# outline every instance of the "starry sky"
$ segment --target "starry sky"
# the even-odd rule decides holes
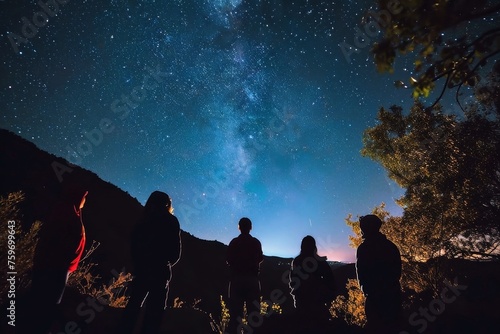
[[[395,215],[401,212],[393,201],[403,193],[378,164],[360,155],[363,131],[374,124],[380,106],[411,105],[411,91],[394,88],[394,81],[408,77],[403,63],[393,76],[376,73],[366,40],[355,40],[357,33],[365,28],[360,18],[374,5],[373,1],[241,0],[60,1],[43,6],[34,1],[0,0],[1,35],[0,84],[0,127],[13,131],[45,150],[90,170],[124,190],[144,204],[150,193],[158,189],[170,194],[182,229],[200,238],[227,243],[238,234],[237,223],[240,217],[247,216],[253,221],[253,235],[261,240],[265,254],[290,257],[299,254],[301,238],[309,234],[316,238],[320,254],[333,261],[353,261],[355,251],[348,246],[350,230],[343,221],[348,214],[363,215],[383,201]],[[357,42],[357,53],[344,48]]]

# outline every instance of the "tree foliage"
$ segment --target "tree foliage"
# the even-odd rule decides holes
[[[500,18],[500,5],[499,1],[425,0],[378,0],[378,12],[368,12],[366,18],[375,22],[382,28],[383,36],[372,48],[377,68],[380,72],[393,72],[397,56],[413,60],[414,67],[409,81],[413,89],[414,104],[407,112],[398,106],[380,109],[377,116],[377,124],[364,132],[362,155],[377,161],[386,169],[389,177],[406,191],[396,202],[404,209],[401,217],[392,217],[383,204],[373,209],[373,213],[383,219],[382,232],[399,247],[403,261],[402,286],[408,301],[425,291],[437,296],[451,271],[445,258],[461,258],[500,259],[500,145],[500,29],[497,23]],[[451,111],[439,105],[446,89],[455,91],[455,98],[461,108]],[[350,236],[351,246],[356,247],[362,242],[358,220],[349,215],[345,220],[355,234]],[[417,98],[429,96],[438,83],[443,85],[440,94],[431,106],[426,106]],[[463,86],[473,87],[472,103],[463,106],[459,98]],[[400,87],[407,84],[400,82]]]
[[[402,270],[401,285],[407,297],[406,302],[410,302],[418,294],[424,291],[437,295],[439,293],[443,280],[448,274],[448,270],[444,270],[443,258],[435,258],[425,262],[422,261],[423,253],[436,252],[440,249],[432,245],[420,244],[419,233],[419,228],[415,229],[411,225],[403,223],[403,218],[398,216],[391,216],[384,203],[374,207],[371,213],[376,215],[383,221],[381,232],[398,247],[402,260]],[[349,236],[351,242],[349,246],[356,248],[361,244],[362,240],[361,232],[359,224],[359,219],[355,219],[350,214],[346,219],[346,224],[351,227],[354,235]],[[345,302],[353,303],[356,298],[355,295],[348,297],[353,299]]]
[[[500,5],[498,1],[488,0],[467,1],[463,0],[414,0],[408,1],[386,0],[378,0],[378,12],[368,12],[367,19],[372,20],[382,28],[383,35],[373,46],[372,50],[377,68],[381,72],[392,72],[397,55],[411,54],[414,60],[413,76],[408,79],[413,88],[413,97],[417,98],[422,96],[427,97],[435,87],[437,81],[442,78],[444,82],[441,94],[436,102],[439,101],[446,89],[456,89],[457,100],[462,86],[475,86],[481,79],[480,73],[481,68],[487,68],[490,60],[498,59],[500,52],[500,30],[498,23],[500,16]]]
[[[418,248],[407,252],[408,260],[424,260],[438,256],[468,258],[477,256],[498,258],[500,209],[500,124],[498,115],[472,108],[460,121],[456,115],[446,115],[438,105],[431,110],[427,109],[420,103],[416,103],[410,110],[408,114],[404,114],[402,108],[395,106],[388,109],[381,108],[378,114],[378,125],[365,130],[363,154],[382,164],[391,178],[407,191],[397,202],[405,209],[398,227],[407,239],[415,243]]]

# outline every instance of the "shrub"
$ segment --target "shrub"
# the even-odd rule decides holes
[[[68,286],[76,288],[81,294],[90,296],[96,298],[103,304],[117,308],[123,308],[127,305],[129,297],[126,294],[126,287],[132,280],[132,274],[121,272],[110,280],[108,284],[101,283],[101,277],[93,273],[93,269],[98,265],[90,260],[92,254],[99,246],[101,244],[93,240],[92,244],[83,257],[76,271],[71,274],[68,280]]]
[[[33,262],[32,261],[36,245],[38,241],[38,233],[41,226],[41,222],[37,221],[32,224],[29,230],[23,231],[18,207],[24,199],[24,195],[21,191],[11,193],[6,197],[0,197],[0,224],[2,224],[0,231],[0,278],[1,282],[6,282],[8,272],[16,272],[16,292],[18,293],[27,288],[31,283],[31,273]],[[2,284],[0,287],[0,304],[2,304],[9,288],[8,284]],[[9,231],[14,231],[14,238],[10,241],[11,251],[9,255]]]
[[[220,321],[215,321],[211,315],[210,315],[217,331],[222,334],[225,333],[225,329],[227,328],[230,319],[229,310],[224,300],[222,295],[220,296],[221,312]],[[270,305],[265,301],[263,301],[261,296],[260,307],[260,314],[264,315],[272,313],[280,314],[284,313],[280,305],[281,304],[274,303]],[[247,320],[245,318],[241,320],[243,324],[247,324]],[[246,315],[246,303],[244,306],[244,315]]]
[[[364,310],[364,295],[360,288],[356,279],[348,279],[346,286],[348,292],[348,296],[340,295],[333,301],[330,308],[330,312],[333,318],[339,318],[344,320],[348,325],[356,325],[362,327],[366,324],[366,316]]]

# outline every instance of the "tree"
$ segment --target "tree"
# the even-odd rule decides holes
[[[413,90],[414,105],[407,112],[398,106],[380,109],[377,117],[378,123],[364,132],[362,154],[380,163],[406,193],[396,202],[404,209],[402,217],[392,217],[382,205],[373,210],[384,221],[382,232],[399,247],[403,261],[402,285],[404,290],[416,292],[431,291],[436,296],[446,275],[444,258],[462,258],[500,259],[500,156],[500,30],[497,23],[500,16],[500,5],[498,1],[430,0],[414,0],[401,2],[397,0],[378,0],[378,12],[368,12],[366,18],[382,27],[383,35],[372,47],[377,69],[381,72],[393,72],[396,57],[406,57],[414,62],[413,72],[409,80]],[[446,90],[454,90],[455,98],[461,109],[459,113],[443,108],[440,103]],[[352,246],[356,247],[360,242],[359,222],[348,216],[347,223],[356,234],[350,238]],[[439,82],[443,85],[436,100],[428,107],[419,98],[429,96]],[[472,103],[463,106],[460,100],[464,86],[472,87]],[[407,86],[399,81],[399,87]]]
[[[419,229],[414,227],[410,224],[405,224],[402,217],[396,216],[392,216],[386,208],[384,202],[375,208],[370,212],[376,215],[383,221],[381,232],[398,247],[402,260],[402,271],[401,284],[406,297],[403,303],[410,303],[415,295],[425,291],[437,295],[442,288],[442,283],[448,274],[447,270],[443,270],[444,263],[441,258],[433,259],[424,263],[422,254],[427,252],[438,251],[440,247],[433,247],[433,245],[422,245],[419,236]],[[347,225],[352,229],[354,235],[349,236],[351,247],[356,248],[361,244],[362,240],[359,219],[355,219],[350,214],[345,220]],[[352,304],[357,300],[356,294],[349,294],[348,302]],[[347,288],[353,288],[348,284]]]
[[[463,0],[414,0],[401,2],[397,0],[378,0],[378,12],[369,11],[366,16],[367,20],[380,26],[383,32],[381,39],[374,44],[372,50],[377,68],[381,72],[393,72],[396,56],[409,54],[414,55],[414,76],[409,78],[414,98],[427,97],[435,87],[437,81],[443,78],[444,82],[441,93],[433,105],[438,103],[446,89],[454,89],[457,101],[463,86],[475,86],[481,79],[480,70],[484,68],[490,70],[489,61],[500,56],[500,28],[497,23],[500,18],[500,5],[498,1],[488,0],[467,1]]]
[[[464,119],[460,120],[454,115],[445,115],[439,105],[430,110],[417,101],[406,116],[401,107],[393,106],[388,110],[381,107],[377,118],[380,123],[364,132],[362,155],[367,156],[380,163],[387,170],[390,177],[406,190],[404,195],[397,201],[405,210],[397,227],[406,238],[415,244],[416,250],[405,252],[408,261],[420,261],[439,256],[466,258],[476,257],[487,258],[499,258],[500,235],[498,225],[500,218],[500,127],[498,113],[492,114],[486,109],[473,108],[467,112]]]

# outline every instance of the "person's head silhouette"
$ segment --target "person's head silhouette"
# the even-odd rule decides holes
[[[310,256],[317,254],[317,248],[315,239],[312,236],[308,235],[302,239],[301,246],[301,252],[299,252],[303,255]]]
[[[242,234],[249,234],[251,229],[252,229],[252,223],[250,219],[245,217],[244,217],[240,219],[238,225],[239,229]]]
[[[376,234],[380,229],[382,225],[382,221],[381,220],[378,216],[372,214],[368,214],[370,215],[361,216],[359,220],[360,224],[360,228],[363,236],[368,236]]]
[[[159,191],[154,191],[149,197],[145,205],[145,211],[146,215],[157,212],[161,212],[163,210],[167,209],[171,213],[173,212],[172,203],[171,199],[169,195],[163,192]]]
[[[78,183],[79,182],[65,180],[62,185],[61,190],[61,200],[65,203],[69,205],[73,205],[76,214],[80,215],[83,208],[86,202],[86,198],[88,194],[86,187],[82,184]]]

